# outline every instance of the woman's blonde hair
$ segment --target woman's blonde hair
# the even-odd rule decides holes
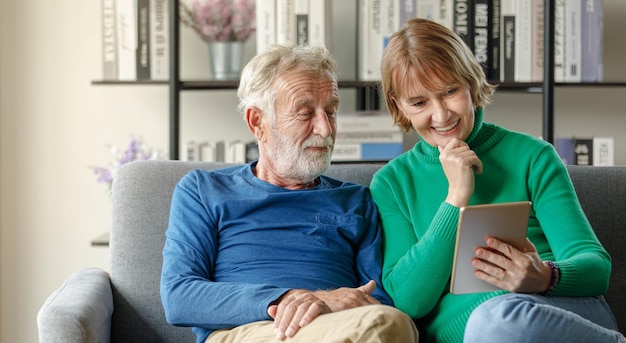
[[[444,26],[429,20],[416,18],[406,22],[401,29],[393,34],[383,53],[381,67],[381,86],[387,107],[395,124],[407,131],[412,129],[411,123],[401,112],[394,100],[406,95],[401,92],[415,87],[417,82],[428,90],[434,92],[441,91],[441,83],[461,83],[469,89],[472,101],[475,107],[483,107],[491,102],[490,97],[497,87],[488,83],[483,69],[474,56],[472,52],[457,34]]]

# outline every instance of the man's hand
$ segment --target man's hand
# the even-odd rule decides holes
[[[314,291],[295,289],[289,291],[268,307],[268,314],[274,319],[275,331],[277,339],[283,340],[288,337],[292,337],[297,333],[299,329],[307,325],[321,314],[333,312],[361,306],[380,303],[370,295],[376,290],[376,283],[372,280],[366,284],[357,288],[341,288],[329,291]]]

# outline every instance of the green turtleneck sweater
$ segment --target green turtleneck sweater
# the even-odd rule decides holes
[[[449,286],[459,209],[445,202],[448,184],[439,160],[439,150],[421,140],[413,148],[387,164],[376,173],[371,184],[371,193],[380,210],[384,233],[383,285],[397,307],[415,319],[420,330],[421,342],[462,342],[466,322],[473,309],[486,300],[505,291],[464,295],[451,295]],[[483,163],[484,173],[475,176],[475,189],[469,205],[531,200],[532,204],[527,235],[543,259],[555,261],[561,271],[560,282],[552,294],[559,296],[597,296],[605,293],[608,287],[611,265],[610,257],[599,242],[581,208],[566,169],[552,145],[527,134],[510,131],[491,123],[483,122],[483,111],[479,107],[475,113],[475,124],[472,132],[466,141]]]

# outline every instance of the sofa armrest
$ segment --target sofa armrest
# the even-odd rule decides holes
[[[51,294],[38,312],[37,321],[40,342],[54,343],[91,342],[110,342],[111,318],[113,311],[113,299],[110,281],[108,273],[100,269],[94,268],[80,270],[68,277],[62,286]]]

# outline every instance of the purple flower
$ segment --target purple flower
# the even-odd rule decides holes
[[[112,183],[119,168],[125,164],[135,161],[142,160],[156,160],[165,158],[158,150],[152,149],[143,143],[140,139],[132,138],[125,151],[121,151],[115,146],[110,146],[110,150],[114,157],[110,167],[103,167],[97,166],[91,167],[98,183],[103,183],[107,185],[109,190],[111,190]]]
[[[255,5],[255,0],[194,0],[190,7],[181,1],[181,22],[198,33],[202,39],[208,42],[221,41],[246,41],[255,31],[254,25],[256,16]]]

